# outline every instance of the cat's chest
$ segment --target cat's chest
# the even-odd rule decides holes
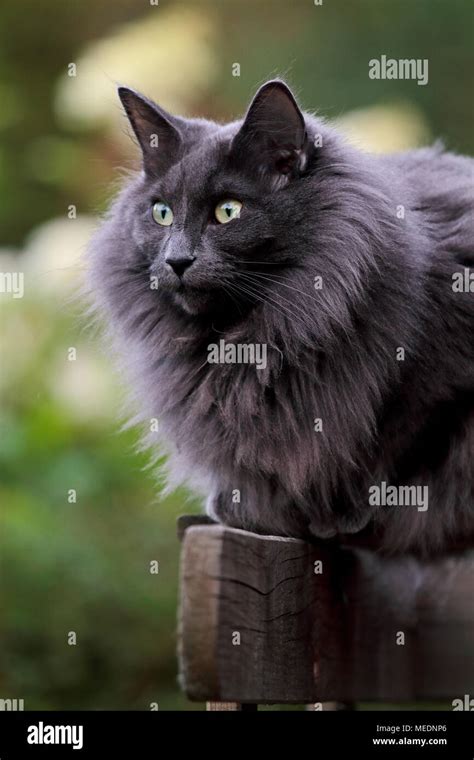
[[[230,433],[238,427],[247,426],[265,413],[270,393],[265,381],[267,369],[265,352],[245,345],[235,345],[230,348],[225,343],[217,343],[206,345],[202,351],[167,362],[163,365],[159,385],[167,390],[161,397],[162,412],[166,415],[170,424],[180,427],[185,423],[200,435],[209,428]]]

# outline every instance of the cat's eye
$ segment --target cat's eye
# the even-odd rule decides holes
[[[160,202],[155,202],[152,208],[152,215],[155,222],[163,226],[170,226],[173,221],[173,213],[170,207],[166,203]]]
[[[234,219],[239,218],[242,205],[240,201],[233,199],[225,199],[217,204],[215,208],[215,216],[218,222],[222,224],[226,224]]]

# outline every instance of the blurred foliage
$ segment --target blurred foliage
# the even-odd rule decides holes
[[[96,211],[104,202],[114,166],[124,160],[125,146],[112,139],[106,123],[121,124],[113,85],[119,81],[143,90],[169,108],[223,118],[240,114],[257,84],[274,75],[287,76],[308,108],[316,108],[331,118],[351,109],[409,101],[423,111],[433,134],[445,139],[454,150],[473,152],[472,109],[469,72],[473,69],[473,13],[471,0],[330,0],[317,7],[311,0],[159,0],[157,7],[144,0],[41,0],[3,0],[0,9],[0,197],[0,226],[5,244],[21,244],[27,231],[43,220],[61,214],[72,201],[84,212]],[[398,58],[429,58],[430,84],[421,87],[410,81],[373,81],[367,75],[368,59],[384,54]],[[232,77],[232,63],[241,63],[241,77]],[[68,77],[68,63],[77,65],[77,77]]]
[[[225,119],[240,115],[258,84],[275,75],[287,77],[305,106],[333,119],[362,146],[382,150],[406,148],[441,136],[454,151],[473,152],[474,142],[469,74],[472,69],[472,5],[470,0],[329,0],[316,7],[311,0],[159,0],[157,7],[144,0],[21,0],[2,0],[0,16],[0,270],[25,272],[25,298],[15,300],[0,293],[0,698],[25,698],[26,709],[148,709],[152,701],[162,709],[191,707],[180,693],[176,682],[175,629],[179,546],[175,537],[176,514],[199,508],[182,492],[160,501],[144,455],[135,453],[137,433],[119,431],[122,391],[94,335],[85,328],[74,302],[82,273],[81,254],[117,180],[117,167],[131,167],[137,159],[114,93],[116,82],[134,86],[173,111]],[[367,77],[368,60],[383,54],[397,58],[429,58],[430,82],[423,88],[410,81],[373,81]],[[68,631],[77,633],[77,646],[67,645]],[[77,206],[78,219],[67,219],[69,205]],[[149,574],[150,561],[159,561],[159,575]],[[77,348],[77,361],[68,361],[68,347]],[[77,489],[77,503],[68,503],[68,490]],[[241,64],[240,78],[231,75],[234,63]],[[77,76],[68,76],[71,62]]]

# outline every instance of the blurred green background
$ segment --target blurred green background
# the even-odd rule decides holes
[[[258,85],[274,75],[285,76],[305,107],[334,120],[363,147],[389,151],[426,143],[440,136],[453,151],[473,153],[472,117],[473,11],[471,0],[324,0],[320,7],[311,0],[224,0],[184,2],[137,0],[3,0],[0,12],[0,272],[21,271],[25,276],[25,296],[21,300],[0,292],[0,698],[24,698],[26,709],[148,709],[156,701],[161,709],[191,709],[176,684],[175,629],[179,549],[175,534],[176,515],[200,508],[185,492],[160,500],[144,454],[135,454],[136,432],[120,432],[122,388],[74,302],[82,272],[81,254],[121,175],[119,167],[133,168],[137,158],[115,95],[116,83],[132,85],[176,113],[227,119],[240,115]],[[368,78],[368,60],[382,54],[396,58],[429,58],[429,85],[422,87],[411,81],[373,81]],[[77,361],[68,361],[68,348],[77,348]],[[67,644],[70,631],[77,633],[77,646]],[[159,574],[150,574],[151,561],[159,561]],[[67,497],[76,488],[76,503]]]

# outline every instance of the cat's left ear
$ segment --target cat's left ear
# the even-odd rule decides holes
[[[307,139],[304,117],[290,89],[280,80],[272,80],[263,85],[256,94],[249,108],[243,123],[232,144],[231,155],[240,162],[247,161],[251,166],[259,168],[262,173],[270,175],[277,184],[283,184],[304,167],[306,160]]]
[[[173,121],[173,117],[154,103],[138,93],[126,87],[119,87],[118,94],[142,151],[143,159],[143,167],[146,173],[153,176],[160,175],[166,172],[180,157],[182,145],[182,139],[179,128]]]

